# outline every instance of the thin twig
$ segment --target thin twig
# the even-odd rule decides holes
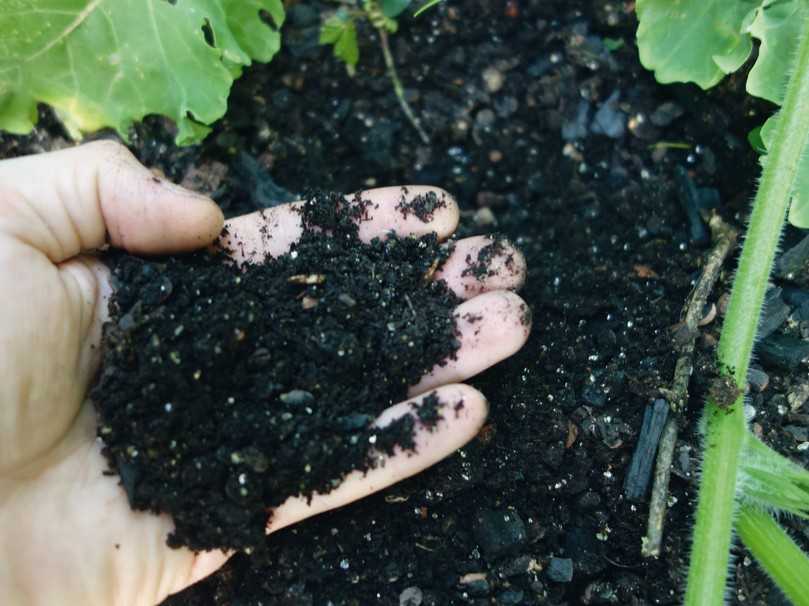
[[[714,246],[706,257],[702,273],[684,309],[684,316],[679,334],[683,335],[675,346],[679,355],[676,364],[671,389],[661,389],[674,415],[666,422],[658,448],[654,481],[650,502],[646,536],[642,540],[642,556],[647,557],[659,557],[665,515],[667,506],[670,471],[679,428],[679,417],[688,402],[688,385],[693,369],[693,358],[699,323],[702,318],[707,300],[718,278],[725,259],[736,244],[738,233],[736,229],[724,222],[718,214],[714,214],[709,221]]]
[[[642,539],[641,550],[643,557],[659,557],[664,522],[667,505],[668,493],[672,461],[679,428],[677,416],[671,416],[667,421],[663,430],[658,448],[653,487],[650,501],[646,535]]]
[[[399,78],[389,44],[387,32],[384,28],[377,28],[388,74],[392,82],[395,94],[404,113],[419,135],[424,144],[430,144],[430,138],[421,126],[419,121],[406,99],[403,86]]]

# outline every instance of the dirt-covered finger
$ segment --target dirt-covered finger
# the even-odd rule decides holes
[[[494,236],[474,236],[457,242],[451,255],[433,278],[437,280],[444,280],[452,291],[463,299],[470,299],[482,293],[497,290],[519,290],[525,282],[527,265],[523,254],[505,238]]]
[[[441,241],[447,239],[456,229],[459,218],[459,210],[456,201],[442,189],[423,186],[375,188],[345,196],[345,205],[359,207],[359,238],[367,243],[376,238],[384,238],[392,233],[402,236],[420,237],[434,232]],[[255,212],[228,220],[217,244],[228,252],[236,262],[262,262],[268,257],[274,257],[287,253],[303,232],[303,216],[301,212],[304,202],[299,201]]]
[[[410,390],[410,394],[419,394],[443,384],[464,381],[516,353],[525,343],[531,331],[532,319],[530,308],[519,296],[509,291],[495,291],[480,295],[459,305],[455,310],[456,326],[460,347],[454,357],[437,365],[414,386]]]
[[[269,257],[275,257],[287,253],[295,242],[302,236],[303,228],[301,209],[304,202],[294,202],[259,211],[227,220],[217,244],[228,253],[237,263],[250,262],[260,263]]]
[[[457,203],[452,196],[442,189],[428,186],[395,186],[368,190],[360,193],[361,198],[369,201],[366,216],[360,223],[360,238],[367,242],[376,237],[384,237],[392,231],[400,236],[422,236],[435,232],[440,240],[445,240],[455,232],[459,219],[459,209]],[[354,195],[346,198],[353,199]]]
[[[345,505],[388,487],[401,480],[416,474],[453,453],[476,435],[483,424],[488,412],[487,402],[481,393],[466,385],[457,384],[444,386],[422,396],[405,401],[389,408],[379,416],[375,424],[381,428],[408,416],[412,416],[415,425],[413,450],[405,450],[397,446],[392,456],[380,455],[378,465],[366,473],[358,471],[351,472],[337,488],[326,494],[316,494],[311,499],[292,497],[274,510],[267,526],[268,534],[307,518]]]

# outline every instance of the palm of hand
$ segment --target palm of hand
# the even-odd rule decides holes
[[[220,552],[196,554],[184,549],[170,550],[164,542],[173,525],[169,517],[131,511],[117,477],[102,474],[106,467],[96,435],[94,410],[85,395],[98,366],[100,336],[110,292],[107,270],[96,258],[85,253],[108,242],[136,253],[180,252],[208,245],[223,226],[221,213],[212,202],[152,177],[124,148],[107,142],[41,156],[0,162],[0,196],[0,289],[6,300],[0,324],[0,513],[0,591],[12,604],[155,604],[215,570],[228,556]],[[464,415],[443,423],[435,434],[417,436],[418,457],[393,457],[386,466],[364,476],[353,473],[336,491],[307,502],[293,498],[276,510],[268,532],[365,496],[434,463],[458,448],[475,434],[486,415],[485,399],[470,387],[454,385],[518,350],[529,333],[520,299],[502,290],[519,286],[524,277],[524,262],[510,250],[509,270],[482,284],[462,275],[465,257],[485,244],[479,239],[462,240],[440,276],[466,301],[458,312],[480,312],[485,318],[474,334],[463,335],[458,360],[434,370],[411,390],[413,396],[438,387],[446,399],[465,399]],[[457,207],[451,205],[427,224],[410,222],[393,212],[394,190],[369,192],[380,205],[372,220],[361,227],[367,239],[391,230],[418,235],[430,230],[448,238],[457,224]],[[229,229],[262,254],[282,254],[300,234],[299,216],[286,205],[272,210],[273,239],[264,244],[259,218],[250,215],[230,221]],[[380,425],[409,412],[404,402],[382,413]]]

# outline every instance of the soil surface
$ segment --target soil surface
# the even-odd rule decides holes
[[[132,146],[142,160],[171,178],[212,194],[230,215],[294,199],[311,186],[347,191],[388,184],[429,184],[445,187],[457,197],[464,213],[459,237],[498,230],[522,249],[530,267],[523,296],[534,310],[534,332],[522,352],[473,381],[491,400],[490,419],[479,436],[455,456],[424,473],[368,499],[269,536],[263,556],[239,555],[211,579],[167,601],[172,606],[251,605],[394,605],[676,604],[684,586],[700,444],[697,423],[711,376],[711,363],[735,260],[730,260],[710,300],[718,313],[701,328],[690,402],[676,448],[661,558],[644,560],[639,551],[647,516],[646,497],[634,503],[625,497],[624,482],[646,411],[671,383],[675,359],[672,330],[701,267],[707,231],[682,192],[698,188],[700,204],[714,207],[729,221],[743,227],[759,168],[745,135],[773,109],[744,95],[744,78],[734,77],[708,93],[691,86],[660,86],[638,63],[632,3],[531,0],[445,2],[415,21],[404,17],[390,42],[408,98],[433,142],[425,146],[399,111],[373,31],[360,28],[361,59],[354,79],[316,43],[321,12],[334,6],[320,2],[292,3],[283,51],[271,65],[251,68],[234,88],[228,115],[202,146],[177,150],[164,123],[153,119],[137,129]],[[752,429],[773,447],[804,465],[809,464],[809,391],[805,355],[795,355],[809,336],[809,295],[805,269],[777,273],[764,322],[756,375],[748,399]],[[731,575],[730,603],[774,606],[785,603],[744,550],[738,548]],[[32,137],[0,137],[3,157],[64,146],[63,136],[49,117]],[[809,529],[798,520],[784,521],[805,548]],[[785,235],[785,251],[806,234],[790,229]]]
[[[459,301],[443,282],[425,278],[440,268],[453,248],[439,245],[436,237],[375,239],[368,245],[359,240],[359,225],[373,210],[372,203],[358,195],[346,203],[342,195],[319,193],[309,198],[300,210],[304,234],[289,253],[265,261],[260,251],[252,252],[255,260],[237,266],[221,251],[162,259],[145,259],[123,254],[109,255],[115,288],[110,321],[105,327],[102,372],[91,394],[99,409],[99,429],[112,469],[118,472],[133,508],[171,514],[177,526],[168,543],[200,550],[219,548],[253,552],[264,546],[268,511],[291,496],[330,492],[350,470],[367,471],[397,448],[415,450],[413,434],[419,424],[431,429],[445,411],[434,393],[413,406],[414,410],[381,429],[372,423],[384,409],[407,398],[409,388],[435,367],[453,358],[459,346],[454,309]],[[224,232],[221,239],[225,247],[250,254],[236,236]],[[264,214],[263,235],[272,238],[273,222]]]

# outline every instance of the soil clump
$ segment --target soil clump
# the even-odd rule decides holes
[[[291,496],[330,492],[352,470],[369,470],[398,448],[413,450],[416,426],[434,427],[445,412],[435,395],[426,397],[413,412],[380,429],[373,421],[385,408],[407,398],[408,388],[433,367],[454,356],[458,346],[453,310],[459,301],[444,283],[425,279],[428,270],[446,259],[452,248],[438,244],[435,234],[417,239],[392,236],[365,244],[358,237],[358,223],[366,219],[370,202],[358,196],[347,204],[339,194],[317,193],[300,208],[305,233],[290,252],[267,262],[235,264],[221,251],[149,260],[115,252],[108,257],[116,289],[109,323],[105,327],[103,368],[92,394],[99,413],[99,431],[112,469],[119,474],[133,509],[171,513],[177,526],[169,544],[196,549],[226,548],[252,551],[263,546],[268,511]]]

